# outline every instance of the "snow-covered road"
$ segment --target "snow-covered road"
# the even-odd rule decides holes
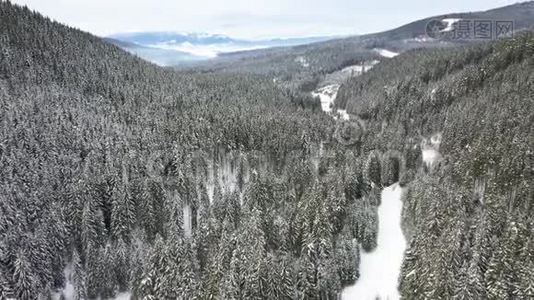
[[[381,196],[382,201],[378,209],[379,227],[377,241],[377,247],[371,253],[366,253],[361,249],[361,260],[359,268],[360,276],[359,280],[352,286],[345,288],[342,292],[342,300],[373,300],[377,299],[386,300],[395,300],[401,298],[397,288],[400,271],[406,246],[406,241],[401,229],[401,222],[402,202],[401,198],[403,190],[397,183],[384,189]]]

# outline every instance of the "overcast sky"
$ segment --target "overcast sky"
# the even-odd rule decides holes
[[[439,1],[419,0],[293,0],[118,0],[12,0],[11,3],[26,4],[31,8],[61,22],[101,36],[122,32],[152,31],[202,32],[226,34],[234,37],[249,38],[309,36],[358,34],[374,32],[390,29],[420,18],[447,13],[484,10],[515,3],[517,1],[499,0],[445,0]]]

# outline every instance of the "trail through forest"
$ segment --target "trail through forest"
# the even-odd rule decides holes
[[[401,198],[403,190],[397,183],[382,190],[381,201],[378,211],[379,224],[377,242],[376,248],[371,253],[366,253],[361,249],[360,267],[359,265],[360,277],[354,285],[343,289],[342,296],[342,300],[373,300],[377,299],[386,300],[394,300],[400,298],[397,286],[404,253],[406,246],[406,242],[400,226],[401,222],[402,202]]]

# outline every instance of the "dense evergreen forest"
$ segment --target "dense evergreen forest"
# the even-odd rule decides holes
[[[413,50],[392,60],[385,61],[360,77],[352,78],[341,87],[336,103],[361,118],[360,122],[367,124],[361,143],[370,150],[397,151],[404,153],[410,165],[411,150],[417,149],[416,154],[434,151],[440,156],[424,175],[419,173],[409,185],[409,193],[404,202],[404,230],[411,239],[410,247],[406,253],[400,282],[403,296],[410,299],[533,299],[534,293],[534,34],[525,33],[508,40],[456,49]],[[414,178],[408,171],[407,180]]]
[[[319,103],[311,97],[280,88],[269,79],[258,76],[179,73],[151,65],[93,36],[51,21],[27,9],[0,2],[0,98],[1,104],[0,191],[0,262],[1,298],[31,299],[50,296],[71,281],[79,298],[108,298],[121,291],[131,291],[137,299],[333,298],[343,284],[354,281],[357,276],[358,245],[353,238],[372,248],[375,202],[356,199],[371,191],[364,184],[361,159],[331,138],[335,128],[334,120],[320,111]],[[361,207],[357,212],[369,216],[347,225],[351,205]],[[320,150],[328,155],[319,156]]]
[[[132,299],[336,299],[342,287],[358,280],[359,251],[371,251],[376,245],[379,190],[400,180],[409,189],[404,201],[404,230],[409,241],[399,285],[405,299],[528,299],[534,296],[534,125],[534,35],[526,34],[504,41],[451,50],[414,50],[376,65],[373,70],[342,85],[336,106],[345,107],[357,119],[349,121],[336,120],[321,111],[319,101],[290,85],[275,84],[271,73],[175,71],[154,66],[94,36],[50,20],[30,10],[1,1],[0,14],[0,299],[52,299],[72,284],[76,299],[111,298],[121,292],[131,292]],[[346,49],[331,64],[313,72],[318,76],[373,56],[345,57]],[[431,149],[440,158],[430,165],[423,162],[424,150]]]

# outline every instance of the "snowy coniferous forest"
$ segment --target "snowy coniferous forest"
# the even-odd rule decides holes
[[[404,299],[533,299],[534,291],[534,35],[528,31],[505,40],[453,48],[411,50],[391,58],[379,57],[371,51],[351,57],[346,48],[336,57],[336,47],[321,49],[320,55],[343,60],[316,60],[330,66],[310,66],[308,72],[274,81],[271,75],[291,72],[287,68],[273,65],[266,72],[247,72],[246,64],[237,73],[226,70],[175,70],[150,64],[95,36],[58,23],[26,8],[0,1],[0,299],[333,299],[347,295],[374,276],[368,267],[373,255],[395,252],[396,277],[386,283]],[[338,72],[351,63],[366,61],[373,68],[341,83],[332,106],[348,116],[334,118],[322,110],[321,101],[311,93],[326,73]],[[399,236],[402,229],[401,243],[384,242],[384,232]],[[406,248],[390,249],[380,246],[401,244]],[[386,222],[390,216],[401,230]]]

